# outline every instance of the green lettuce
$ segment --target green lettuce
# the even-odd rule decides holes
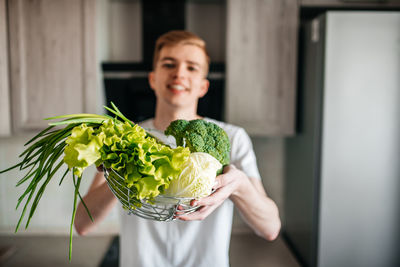
[[[76,126],[72,131],[71,136],[67,138],[65,151],[64,162],[68,164],[69,168],[74,169],[74,173],[80,177],[84,169],[94,163],[98,166],[102,164],[105,168],[112,169],[122,176],[126,185],[134,194],[132,197],[139,201],[143,199],[151,200],[163,192],[169,185],[171,181],[178,178],[183,168],[184,163],[189,159],[190,153],[189,148],[180,147],[173,149],[166,145],[159,142],[138,125],[111,119],[107,119],[96,129],[83,124]]]
[[[98,129],[105,134],[104,145],[100,150],[101,158],[97,163],[101,162],[107,168],[111,168],[119,173],[125,180],[125,184],[135,192],[137,192],[136,200],[151,199],[164,192],[165,188],[168,188],[170,181],[178,177],[182,169],[183,165],[189,157],[190,153],[188,148],[180,147],[173,149],[166,145],[160,143],[154,138],[148,135],[145,130],[138,125],[132,125],[126,122],[122,123],[112,120],[108,120]]]
[[[82,125],[77,126],[72,129],[71,134],[66,140],[65,142],[67,145],[64,150],[64,161],[70,169],[73,169],[74,174],[81,178],[83,172],[85,168],[95,163],[101,156],[100,152],[100,148],[103,146],[104,134],[101,132],[96,131],[93,127],[90,127],[85,124],[80,124]]]

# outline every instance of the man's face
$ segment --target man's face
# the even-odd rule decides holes
[[[207,92],[209,83],[205,77],[206,63],[206,57],[204,51],[200,48],[194,45],[188,44],[180,44],[172,46],[166,46],[161,49],[158,61],[153,72],[149,73],[149,82],[157,97],[157,101],[162,101],[166,104],[176,108],[197,106],[198,99],[204,96]]]

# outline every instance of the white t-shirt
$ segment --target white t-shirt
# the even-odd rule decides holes
[[[143,219],[134,215],[128,215],[128,211],[121,209],[120,257],[120,267],[220,267],[229,266],[229,248],[232,224],[233,210],[233,203],[228,199],[203,221],[191,221],[187,222],[178,220],[169,222],[161,222]],[[227,132],[231,143],[231,163],[251,177],[260,179],[255,156],[250,138],[243,128],[206,118],[205,120],[215,123]],[[146,129],[155,129],[152,118],[139,124]],[[174,137],[156,136],[167,143],[174,143]]]

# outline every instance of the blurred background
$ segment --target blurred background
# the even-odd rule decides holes
[[[245,127],[251,137],[267,194],[278,204],[283,225],[280,237],[271,243],[258,239],[235,213],[231,246],[231,266],[400,266],[399,198],[400,122],[398,118],[400,104],[400,0],[354,0],[163,0],[57,0],[0,0],[0,171],[16,163],[26,141],[47,125],[43,118],[57,115],[86,112],[103,114],[103,105],[113,101],[132,121],[140,121],[153,116],[155,98],[147,83],[147,75],[150,70],[155,39],[161,34],[172,29],[188,29],[206,40],[211,60],[209,79],[211,83],[210,91],[199,103],[199,114]],[[113,266],[117,263],[118,212],[117,208],[89,237],[75,237],[72,263],[67,261],[69,225],[72,211],[74,188],[70,178],[58,185],[62,173],[52,179],[28,228],[13,234],[22,209],[15,210],[16,202],[26,186],[14,187],[21,173],[13,171],[0,175],[0,266]],[[85,194],[96,170],[90,167],[83,175],[81,193]]]

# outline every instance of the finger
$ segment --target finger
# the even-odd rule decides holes
[[[215,180],[214,184],[212,188],[212,190],[215,190],[219,188],[220,186],[221,188],[221,184],[219,179],[221,178],[217,178],[220,176],[218,176]]]
[[[215,180],[214,184],[212,188],[214,190],[216,190],[224,186],[228,183],[229,179],[229,176],[225,175],[226,174],[222,174],[218,176],[217,176]]]
[[[185,213],[181,210],[185,210],[184,209],[180,204],[176,209],[175,213],[173,214],[178,215],[184,214]]]
[[[202,206],[207,206],[218,205],[220,204],[229,197],[232,192],[231,187],[230,185],[227,185],[216,190],[214,193],[207,197],[202,198],[196,201],[196,204]]]
[[[236,177],[234,174],[235,172],[232,170],[236,169],[232,164],[232,168],[230,165],[226,167],[225,166],[224,173],[216,177],[215,182],[213,188],[215,190],[219,188],[223,187],[233,182]],[[226,169],[227,171],[226,173],[225,171]]]
[[[192,199],[190,202],[190,206],[194,207],[197,206],[198,206],[198,200],[196,199]]]
[[[214,206],[204,206],[202,207],[197,211],[187,215],[183,215],[178,217],[178,219],[185,221],[202,220],[203,220],[209,216],[218,206],[216,205]]]
[[[176,217],[186,214],[183,212],[176,211],[174,214]]]
[[[176,215],[177,217],[181,216],[185,216],[189,214],[193,213],[199,210],[199,208],[191,208],[193,209],[189,209],[182,211],[177,211],[173,214]]]
[[[177,217],[187,214],[188,211],[188,207],[183,207],[180,205],[179,205],[174,213],[174,217]]]
[[[226,165],[223,169],[223,173],[225,173],[232,169],[238,169],[234,166],[236,165],[231,164],[230,165]]]

